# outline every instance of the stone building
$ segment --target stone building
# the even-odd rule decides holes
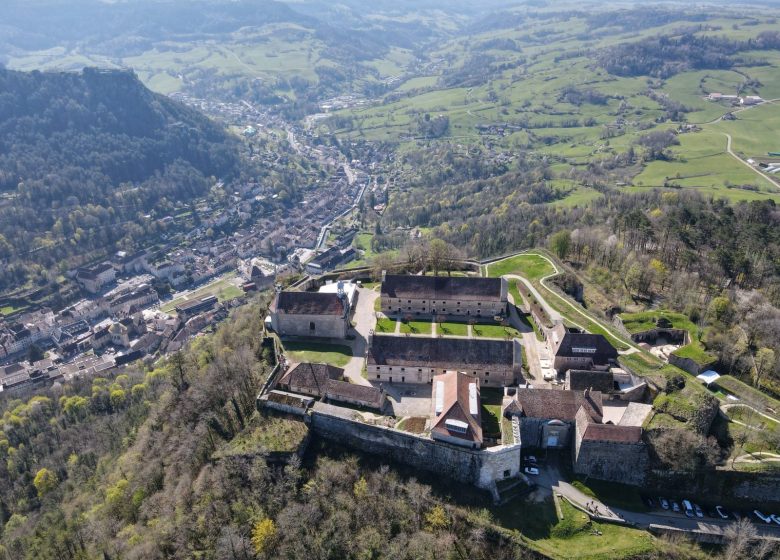
[[[367,369],[369,380],[377,382],[430,383],[435,375],[453,371],[461,371],[478,377],[482,385],[499,387],[517,384],[522,377],[522,347],[519,340],[509,341],[478,339],[431,338],[427,337],[404,337],[389,335],[371,335],[369,339],[369,346],[367,358]]]
[[[277,293],[269,309],[271,320],[271,325],[274,331],[281,336],[292,336],[326,338],[346,338],[349,327],[350,307],[347,299],[343,292],[331,293],[282,291]]]
[[[575,332],[569,331],[563,323],[557,323],[552,330],[549,339],[554,357],[553,366],[559,373],[563,373],[570,369],[586,370],[597,369],[607,369],[616,362],[618,355],[617,351],[603,335]]]
[[[255,257],[250,259],[242,260],[238,260],[238,267],[239,273],[245,281],[253,283],[258,291],[261,291],[273,287],[276,279],[276,268],[274,264],[264,259]]]
[[[532,389],[518,388],[515,399],[518,407],[513,407],[513,414],[520,417],[520,432],[522,446],[528,448],[566,448],[571,442],[571,433],[578,411],[582,409],[592,421],[601,423],[603,416],[602,394],[597,391],[584,391],[580,392],[552,389]]]
[[[278,389],[339,402],[382,411],[384,406],[386,395],[383,389],[370,386],[358,385],[343,381],[344,369],[320,363],[302,363],[291,365],[277,383]]]
[[[642,440],[642,428],[638,426],[630,426],[595,423],[582,407],[577,413],[575,420],[575,437],[572,451],[573,457],[573,468],[575,473],[603,480],[618,482],[625,484],[642,485],[645,481],[649,467],[649,456],[647,446]]]
[[[598,391],[604,394],[609,394],[614,391],[615,387],[612,371],[590,370],[581,370],[571,369],[566,372],[564,389],[572,391],[580,392],[588,389]]]
[[[381,311],[390,316],[439,316],[477,319],[482,318],[492,319],[497,316],[505,316],[508,299],[507,295],[508,289],[506,280],[502,278],[452,277],[429,276],[388,275],[383,273],[381,292]]]
[[[481,422],[479,386],[479,378],[459,372],[451,371],[444,374],[435,376],[433,381],[432,398],[433,408],[431,422],[431,437],[436,440],[472,448],[479,449],[483,442]]]

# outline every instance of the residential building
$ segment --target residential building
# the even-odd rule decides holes
[[[390,316],[440,316],[474,318],[492,318],[506,315],[508,286],[504,278],[493,278],[393,275],[383,274],[381,292],[381,308],[383,313]]]
[[[433,377],[432,400],[433,409],[431,419],[431,435],[433,439],[457,445],[478,449],[482,446],[483,440],[481,421],[479,379],[475,376],[455,371],[450,371]]]
[[[342,264],[347,262],[355,257],[355,250],[351,247],[344,248],[337,246],[333,246],[315,257],[305,265],[305,272],[311,275],[319,275],[331,270]]]
[[[367,373],[371,381],[395,383],[431,383],[435,375],[453,371],[462,371],[478,377],[482,385],[488,385],[497,387],[517,384],[522,377],[522,347],[519,340],[507,341],[479,339],[432,338],[428,337],[404,337],[389,335],[370,335],[367,361]]]
[[[205,311],[211,310],[218,302],[217,296],[212,295],[201,298],[187,301],[175,307],[175,310],[178,316],[182,318],[183,322],[196,315]]]
[[[76,281],[87,291],[94,294],[102,290],[104,286],[114,281],[116,277],[116,271],[110,263],[103,263],[94,267],[88,268],[79,268],[76,274]]]

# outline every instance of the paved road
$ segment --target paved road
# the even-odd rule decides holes
[[[727,145],[726,150],[728,154],[745,166],[778,188],[778,185],[775,179],[764,173],[757,168],[746,161],[732,151],[732,138],[730,134],[723,132],[727,139]]]
[[[345,375],[352,383],[362,385],[371,385],[362,375],[362,371],[365,361],[368,343],[367,342],[369,333],[375,326],[374,302],[379,296],[378,292],[364,288],[358,288],[358,299],[356,309],[353,316],[356,326],[350,330],[350,334],[355,336],[354,340],[348,341],[352,352],[352,357],[345,367]]]
[[[726,527],[734,523],[734,520],[724,520],[708,518],[689,518],[684,515],[662,510],[654,510],[643,513],[630,511],[620,508],[608,506],[602,502],[585,495],[562,478],[553,458],[550,463],[541,467],[539,477],[535,480],[543,490],[549,490],[554,491],[581,508],[606,519],[611,519],[617,522],[623,521],[647,530],[651,525],[722,535]],[[780,539],[780,526],[754,523],[759,535],[775,539]]]

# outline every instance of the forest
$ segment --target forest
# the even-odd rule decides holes
[[[197,112],[146,89],[132,72],[85,70],[81,73],[28,73],[0,70],[0,260],[11,263],[0,274],[0,287],[6,288],[25,283],[38,264],[51,269],[61,260],[111,248],[116,244],[136,249],[154,233],[154,228],[140,228],[144,214],[156,220],[165,216],[156,214],[166,201],[188,201],[206,194],[218,179],[229,180],[242,172],[238,145],[221,126]]]
[[[153,368],[82,380],[26,398],[0,400],[3,428],[0,434],[0,479],[9,482],[0,486],[0,556],[3,560],[204,558],[242,560],[257,558],[492,558],[535,558],[518,540],[495,524],[488,512],[448,505],[426,485],[386,467],[367,464],[350,455],[317,454],[304,464],[296,459],[285,466],[266,463],[263,453],[220,458],[217,452],[240,435],[253,420],[254,398],[270,369],[271,355],[261,341],[261,312],[268,303],[261,298],[237,310],[218,330]]]

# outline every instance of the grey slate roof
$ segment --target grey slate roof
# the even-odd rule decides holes
[[[381,401],[381,391],[377,388],[370,386],[359,385],[332,379],[328,381],[326,397],[335,401],[346,399],[352,401],[356,401],[368,407],[379,408]]]
[[[614,386],[613,376],[611,372],[607,371],[570,370],[567,374],[568,380],[568,389],[575,391],[582,391],[589,389],[605,393],[613,392]]]
[[[306,292],[283,291],[277,294],[271,306],[271,311],[281,312],[294,315],[331,315],[340,316],[344,314],[346,310],[344,301],[338,294],[332,293]]]
[[[458,299],[465,301],[501,301],[501,278],[444,277],[401,275],[386,275],[381,287],[381,296],[392,298],[402,298],[429,299],[433,301]]]
[[[556,357],[590,357],[595,364],[605,364],[612,360],[616,360],[618,356],[618,352],[603,335],[599,334],[581,333],[576,333],[570,332],[561,324],[555,328],[556,333],[559,337],[559,341],[554,353]],[[584,352],[580,350],[595,349],[595,352]]]
[[[368,354],[368,363],[373,365],[424,366],[445,369],[489,369],[497,365],[510,366],[514,364],[513,341],[414,337],[403,337],[387,335],[374,335]]]
[[[279,380],[279,386],[290,387],[298,387],[305,388],[321,397],[327,391],[329,379],[337,379],[343,376],[344,370],[330,365],[318,363],[302,363],[291,366]]]

